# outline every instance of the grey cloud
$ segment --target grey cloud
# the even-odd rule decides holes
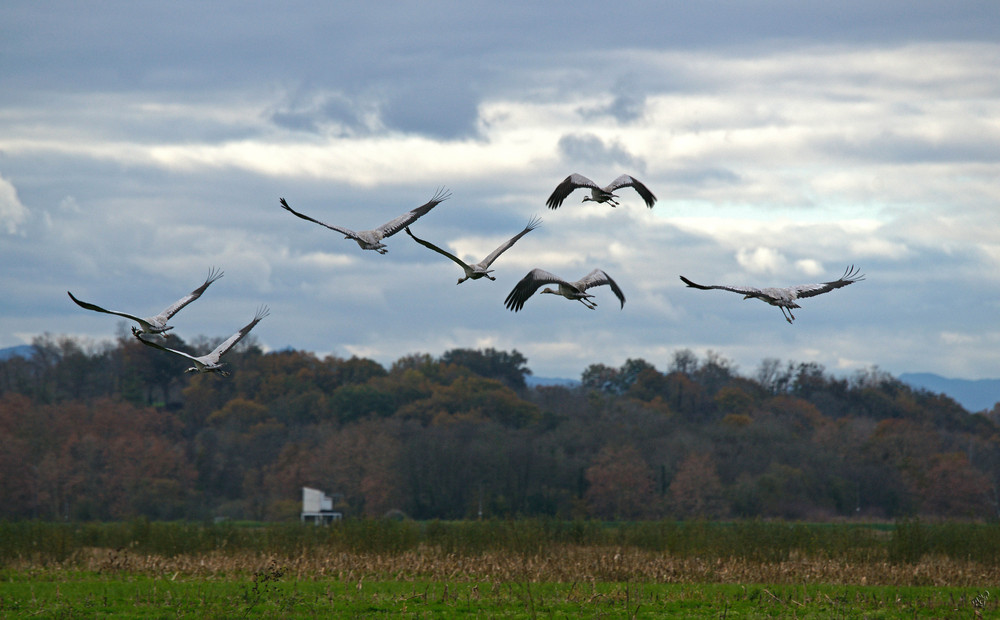
[[[538,3],[523,7],[471,1],[459,8],[451,3],[427,2],[406,11],[406,5],[300,2],[248,5],[231,0],[209,3],[182,1],[159,5],[125,3],[101,7],[65,4],[58,9],[30,3],[0,4],[0,26],[7,96],[17,96],[18,88],[56,78],[69,88],[92,89],[203,87],[224,84],[257,84],[299,73],[336,82],[405,74],[393,68],[399,61],[431,46],[441,51],[434,63],[442,64],[491,49],[541,53],[595,51],[624,47],[665,49],[732,48],[808,42],[871,42],[886,46],[918,39],[995,41],[998,14],[991,0],[964,2],[945,7],[931,0],[850,1],[831,3],[773,0],[768,2],[626,3],[618,8],[619,18],[600,19],[607,9],[600,3]]]
[[[884,132],[877,135],[854,140],[842,139],[829,140],[818,143],[818,148],[841,157],[882,162],[908,163],[927,162],[967,162],[996,163],[1000,158],[995,142],[978,138],[948,136],[933,140],[920,137],[902,135],[891,132]]]
[[[457,83],[412,84],[397,88],[387,96],[381,107],[381,121],[389,128],[409,133],[417,133],[445,139],[454,139],[473,136],[477,127],[479,95],[458,79]]]
[[[267,114],[268,121],[286,129],[319,134],[332,126],[338,126],[346,133],[358,135],[385,130],[449,139],[469,137],[475,134],[478,126],[478,108],[481,95],[461,76],[465,74],[463,67],[448,63],[444,66],[431,67],[415,60],[412,71],[402,72],[398,78],[373,80],[348,90],[326,90],[326,83],[317,83],[291,95]]]
[[[752,143],[739,152],[666,158],[643,178],[663,202],[655,208],[544,210],[544,197],[569,170],[540,181],[539,166],[554,165],[548,147],[498,167],[410,188],[391,178],[372,186],[313,178],[272,176],[226,167],[166,169],[115,159],[94,160],[79,152],[12,151],[0,157],[1,171],[31,213],[0,246],[0,286],[11,302],[0,305],[0,347],[53,328],[97,337],[114,334],[114,323],[78,309],[65,297],[67,288],[96,301],[139,308],[173,290],[186,291],[211,263],[226,269],[226,278],[182,317],[185,333],[231,334],[231,316],[270,303],[273,315],[254,332],[264,344],[322,351],[374,350],[386,364],[407,353],[484,345],[524,351],[535,374],[576,377],[592,361],[614,365],[639,356],[665,369],[671,350],[711,348],[751,369],[766,356],[836,365],[839,357],[874,361],[891,370],[930,370],[950,374],[994,373],[996,330],[997,281],[989,257],[958,249],[969,242],[956,233],[938,252],[920,248],[913,238],[934,236],[914,226],[891,238],[886,230],[870,235],[871,250],[844,232],[807,221],[770,241],[776,221],[768,220],[764,237],[790,263],[817,259],[835,277],[843,262],[858,261],[869,279],[840,293],[809,301],[794,329],[765,304],[685,289],[676,276],[740,283],[746,275],[735,260],[740,246],[721,234],[733,210],[690,213],[709,222],[698,235],[681,232],[681,215],[668,201],[702,195],[741,196],[763,167],[850,171],[854,161],[995,161],[995,148],[970,142],[967,135],[934,142],[898,135],[808,144],[829,156],[788,162]],[[509,8],[495,3],[357,5],[301,2],[277,7],[182,2],[144,10],[124,2],[117,12],[66,4],[63,11],[29,3],[0,3],[0,103],[7,129],[40,127],[39,136],[83,134],[104,143],[209,142],[251,134],[271,139],[259,116],[247,120],[246,109],[264,109],[278,92],[292,93],[261,115],[274,125],[298,132],[393,130],[453,140],[475,135],[480,100],[573,105],[584,122],[558,139],[558,155],[601,183],[624,171],[642,175],[646,162],[621,142],[594,134],[586,122],[611,118],[634,132],[658,95],[709,97],[739,96],[718,73],[703,72],[716,59],[778,58],[859,40],[882,51],[911,43],[982,39],[994,43],[998,22],[991,4],[971,2],[954,7],[917,1],[823,3],[776,0],[765,3],[650,3],[621,6],[630,19],[607,19],[591,37],[603,7],[596,3],[539,3]],[[363,252],[342,237],[288,215],[277,206],[278,195],[321,220],[354,227],[377,225],[426,200],[437,183],[454,183],[455,198],[421,220],[419,234],[439,244],[475,236],[485,252],[541,210],[547,221],[498,262],[497,281],[455,285],[455,267],[398,234],[384,258]],[[578,277],[597,265],[613,274],[630,301],[619,311],[603,292],[597,313],[553,299],[536,299],[518,316],[503,309],[503,296],[535,264]],[[784,192],[799,195],[779,176],[745,201],[749,215],[763,217]],[[927,179],[915,173],[911,184],[947,216],[963,205],[960,185],[940,184],[939,196],[927,197]],[[944,345],[914,336],[935,329],[976,336],[973,345]],[[772,124],[767,105],[741,113],[738,126]],[[832,78],[802,76],[803,104]],[[918,86],[917,97],[954,101],[955,91]],[[573,94],[605,97],[603,105],[582,108]],[[156,117],[125,101],[180,111]],[[81,114],[81,101],[105,106],[105,115]],[[773,98],[766,71],[752,85]],[[990,216],[971,218],[970,227],[989,231]],[[910,248],[903,256],[879,250],[879,243]],[[844,208],[837,200],[824,199],[825,214]],[[573,349],[583,332],[591,334],[587,350]],[[949,182],[964,171],[957,166],[941,173]],[[187,109],[205,106],[213,113],[190,116]],[[319,141],[295,135],[309,149]]]
[[[318,133],[332,123],[340,126],[350,133],[366,133],[370,128],[366,122],[363,106],[337,93],[316,94],[306,102],[293,101],[277,106],[268,113],[268,120],[282,128],[309,133]]]
[[[289,110],[285,111],[274,111],[269,114],[269,120],[279,127],[294,131],[300,131],[308,133],[318,133],[320,128],[318,120],[315,114],[309,111],[298,111]]]
[[[608,107],[607,112],[621,122],[625,123],[634,121],[640,119],[643,115],[645,107],[645,95],[619,94]]]
[[[648,75],[637,73],[635,68],[631,67],[614,79],[608,90],[614,97],[612,101],[605,105],[580,108],[579,113],[585,118],[590,118],[604,116],[610,116],[623,124],[632,123],[642,118],[645,112],[647,95],[653,82]],[[656,80],[662,79],[662,75],[657,75]]]
[[[585,118],[591,118],[599,116],[611,116],[621,123],[626,124],[641,119],[645,110],[646,97],[642,94],[626,93],[616,95],[613,101],[604,106],[581,108],[579,112]]]
[[[731,185],[735,185],[743,182],[743,177],[731,169],[714,167],[704,168],[683,168],[662,173],[660,177],[670,182],[683,185],[699,187],[707,187]]]
[[[606,166],[615,165],[625,166],[637,172],[642,172],[645,168],[645,164],[641,159],[634,156],[624,147],[616,141],[607,144],[599,137],[593,134],[586,133],[580,134],[565,135],[558,141],[558,147],[563,158],[577,163]]]

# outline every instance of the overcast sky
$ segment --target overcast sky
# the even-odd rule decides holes
[[[894,374],[925,371],[973,380],[1000,374],[1000,3],[916,1],[626,2],[202,2],[40,3],[14,0],[0,6],[0,348],[28,343],[38,334],[69,335],[95,343],[115,338],[122,320],[77,308],[66,295],[144,316],[153,314],[202,283],[213,265],[226,275],[171,321],[184,339],[227,336],[250,320],[260,303],[272,310],[253,332],[265,349],[295,348],[325,355],[368,357],[387,365],[406,354],[489,347],[521,351],[537,376],[576,378],[592,362],[615,366],[640,357],[664,371],[678,349],[719,353],[749,376],[764,358],[819,363],[838,375],[876,366]],[[544,222],[494,263],[496,280],[457,282],[460,267],[398,233],[383,256],[281,210],[277,198],[320,220],[358,230],[375,227],[425,202],[443,185],[453,196],[411,227],[414,233],[475,263],[538,214]],[[608,287],[595,289],[597,310],[553,296],[535,296],[516,314],[503,308],[504,296],[535,266],[574,280],[599,267],[612,276],[628,298],[622,310]],[[863,270],[865,281],[802,302],[791,326],[776,308],[730,293],[685,288],[678,275],[709,284],[780,286],[835,280],[853,263]],[[651,211],[627,188],[618,208],[582,202],[582,189],[553,212],[544,203],[555,186],[573,171],[605,184],[624,172],[640,178],[660,199]]]

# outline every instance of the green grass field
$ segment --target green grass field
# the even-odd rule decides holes
[[[421,617],[530,618],[539,617],[714,618],[793,617],[802,618],[950,618],[995,617],[998,602],[983,589],[967,588],[765,584],[690,584],[581,582],[565,583],[402,580],[345,582],[337,579],[257,578],[184,578],[50,573],[42,579],[27,574],[7,575],[0,585],[0,616],[7,618],[97,618],[101,617],[144,618],[208,618]]]
[[[743,618],[766,617],[825,618],[958,618],[998,617],[1000,592],[990,592],[1000,581],[1000,556],[989,553],[999,536],[996,524],[938,524],[818,525],[782,523],[614,524],[523,521],[474,523],[356,521],[329,528],[296,525],[151,523],[140,520],[129,523],[90,524],[0,523],[0,618],[302,618],[306,617],[495,618]]]

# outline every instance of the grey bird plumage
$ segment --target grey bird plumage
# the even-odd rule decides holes
[[[697,284],[681,275],[680,278],[687,286],[701,290],[718,289],[743,294],[745,299],[755,298],[780,308],[787,322],[792,323],[795,318],[790,309],[801,308],[794,300],[819,295],[843,287],[864,279],[864,278],[852,264],[839,279],[824,283],[800,285],[781,288],[759,288],[740,286],[712,285],[703,285]]]
[[[633,187],[644,201],[647,207],[652,208],[657,199],[653,193],[642,183],[630,175],[622,174],[609,184],[603,187],[598,186],[595,182],[582,175],[574,173],[568,176],[557,186],[548,199],[546,204],[551,210],[560,207],[564,200],[575,190],[581,188],[587,188],[591,189],[591,195],[583,198],[582,202],[592,201],[600,203],[609,203],[613,208],[620,205],[615,199],[619,197],[613,192],[624,187]]]
[[[168,325],[168,321],[183,308],[200,297],[205,290],[214,282],[223,276],[223,272],[213,267],[203,284],[169,306],[156,315],[148,317],[141,317],[125,312],[114,310],[109,310],[91,303],[81,301],[68,291],[67,292],[70,297],[76,304],[85,309],[120,316],[137,322],[139,327],[132,326],[132,334],[144,333],[153,335],[168,336],[167,331],[171,330],[174,326]]]
[[[457,285],[468,279],[476,280],[485,277],[491,280],[496,280],[493,276],[489,275],[493,270],[489,268],[497,258],[523,236],[537,227],[541,222],[540,218],[533,217],[522,231],[512,237],[498,247],[480,262],[472,265],[464,262],[456,256],[429,242],[416,237],[407,226],[405,232],[418,243],[450,259],[462,267],[465,273],[464,277],[458,279]]]
[[[617,283],[601,269],[595,269],[578,281],[570,282],[544,270],[535,268],[519,281],[505,299],[505,307],[515,312],[521,310],[526,302],[543,284],[556,284],[557,288],[544,288],[541,293],[560,295],[568,299],[580,301],[589,309],[594,309],[597,304],[591,299],[595,295],[585,292],[589,289],[597,286],[608,285],[624,307],[625,297]]]
[[[383,255],[388,251],[382,240],[393,235],[423,216],[440,203],[449,198],[451,194],[447,190],[442,188],[437,191],[430,201],[374,229],[361,231],[355,231],[342,227],[328,224],[296,211],[291,208],[283,197],[279,199],[281,207],[300,218],[320,225],[345,235],[345,238],[355,240],[362,249],[376,251]]]
[[[135,333],[135,337],[145,345],[165,351],[184,358],[192,362],[194,366],[188,368],[184,372],[193,372],[204,373],[213,372],[225,377],[231,374],[222,368],[223,364],[219,359],[229,351],[252,330],[255,325],[269,314],[268,306],[261,306],[257,311],[252,321],[235,333],[209,353],[202,356],[194,356],[185,352],[166,347],[141,337],[140,333]]]

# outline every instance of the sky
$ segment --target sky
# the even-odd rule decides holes
[[[248,322],[262,303],[272,311],[252,332],[265,351],[291,348],[339,357],[362,356],[387,365],[404,356],[460,348],[518,350],[535,376],[577,378],[592,363],[616,367],[638,357],[665,371],[678,350],[719,355],[750,376],[764,359],[822,364],[829,373],[846,375],[875,367],[888,373],[929,372],[966,380],[1000,376],[1000,4],[993,2],[771,0],[758,2],[314,2],[106,2],[96,8],[78,3],[8,1],[0,9],[0,348],[30,343],[39,334],[74,337],[95,348],[121,334],[123,319],[78,308],[67,296],[144,316],[154,314],[202,283],[213,265],[226,274],[171,321],[183,339],[224,338]],[[495,280],[457,282],[461,268],[400,233],[386,240],[389,252],[382,256],[280,209],[278,199],[324,222],[358,230],[374,228],[428,201],[441,186],[453,195],[411,226],[413,233],[475,263],[539,215],[543,223],[493,263]],[[515,314],[502,305],[510,289],[533,267],[575,280],[597,267],[609,273],[626,295],[622,309],[608,287],[592,288],[598,307],[538,294]],[[685,288],[680,274],[702,284],[784,286],[836,280],[850,264],[861,268],[866,280],[802,302],[790,326],[777,308],[732,293]],[[618,208],[583,201],[579,189],[556,211],[544,205],[557,183],[575,171],[603,185],[625,172],[643,181],[659,200],[650,210],[632,189],[622,189]]]

